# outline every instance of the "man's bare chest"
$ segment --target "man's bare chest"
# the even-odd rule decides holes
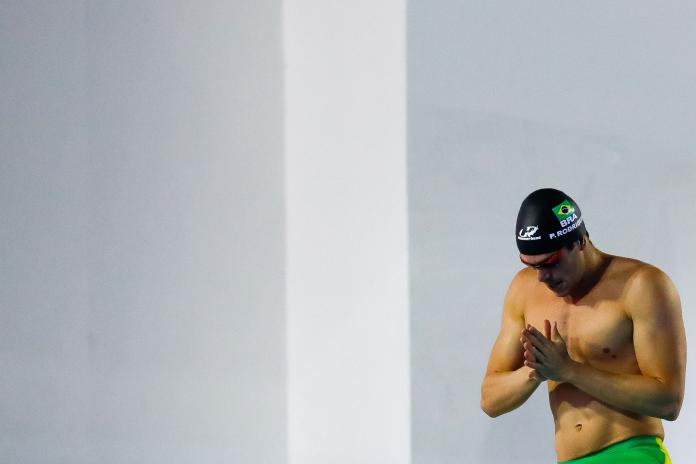
[[[576,361],[592,364],[613,364],[629,362],[635,360],[635,355],[633,349],[633,327],[631,319],[627,315],[622,303],[618,301],[606,300],[585,305],[581,304],[577,305],[570,304],[561,299],[545,299],[537,302],[530,301],[525,310],[525,323],[531,324],[543,332],[545,320],[558,323],[558,328],[566,343],[570,357]]]

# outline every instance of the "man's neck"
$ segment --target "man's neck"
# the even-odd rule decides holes
[[[587,294],[597,283],[601,278],[605,271],[609,263],[610,257],[596,248],[589,240],[584,251],[586,266],[583,276],[579,282],[566,298],[574,304]]]

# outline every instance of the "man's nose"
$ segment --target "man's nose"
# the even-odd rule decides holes
[[[549,270],[545,269],[540,269],[537,271],[538,275],[538,280],[543,283],[547,283],[551,281],[551,273]]]

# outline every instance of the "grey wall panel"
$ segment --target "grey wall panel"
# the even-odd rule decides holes
[[[86,455],[89,408],[88,318],[87,181],[88,162],[85,85],[84,13],[81,2],[3,2],[0,12],[0,250],[0,365],[2,372],[0,391],[0,462],[82,462]]]

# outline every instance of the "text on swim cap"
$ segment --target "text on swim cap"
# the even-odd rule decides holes
[[[560,230],[554,233],[549,233],[549,239],[554,239],[561,236],[566,234],[578,228],[582,224],[583,220],[582,218],[578,218],[576,214],[573,214],[573,216],[566,219],[566,224],[573,222],[570,226]],[[563,225],[563,221],[561,224]]]
[[[572,223],[578,218],[577,214],[573,213],[573,215],[560,221],[561,227],[565,227]]]

